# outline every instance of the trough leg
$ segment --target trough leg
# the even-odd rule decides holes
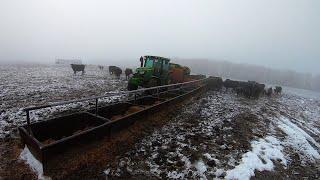
[[[27,120],[28,130],[29,135],[31,135],[31,131],[30,118],[30,114],[29,110],[27,111],[26,112],[26,116]]]

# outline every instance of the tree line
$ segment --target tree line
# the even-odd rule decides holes
[[[174,61],[190,67],[194,74],[205,74],[213,76],[219,76],[225,78],[235,79],[242,80],[248,80],[266,83],[292,87],[296,88],[312,90],[316,91],[320,91],[320,74],[316,75],[312,75],[311,73],[302,73],[291,70],[284,70],[274,69],[256,65],[244,64],[239,64],[226,61],[209,60],[201,59],[183,59],[175,58]]]

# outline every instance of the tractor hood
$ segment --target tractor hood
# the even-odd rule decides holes
[[[143,86],[144,81],[148,81],[152,77],[154,68],[144,67],[140,67],[138,68],[137,68],[135,73],[134,73],[133,77],[130,78],[128,84],[128,90],[131,90],[136,89],[140,86]]]
[[[153,70],[153,68],[144,67],[140,67],[136,69],[136,73],[141,74],[143,74],[147,72],[152,72]]]

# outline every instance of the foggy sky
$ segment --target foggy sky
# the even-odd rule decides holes
[[[301,72],[320,73],[320,0],[188,0],[85,0],[0,0],[0,62],[15,60],[45,62],[53,62],[55,58],[81,58],[86,63],[103,62],[109,60],[128,60],[137,61],[141,55],[150,54],[168,57],[217,59],[235,62],[262,65],[273,68],[293,69]]]

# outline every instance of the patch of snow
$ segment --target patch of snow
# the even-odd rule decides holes
[[[251,176],[254,176],[254,170],[263,171],[265,170],[270,171],[274,169],[274,165],[272,161],[273,160],[280,160],[280,161],[285,167],[287,164],[287,162],[283,153],[282,154],[283,148],[281,145],[279,140],[274,137],[270,136],[269,136],[264,139],[259,139],[259,141],[253,141],[251,142],[252,150],[244,154],[242,157],[241,163],[233,169],[226,172],[226,179],[234,179],[249,180]]]
[[[200,177],[205,178],[205,174],[203,174],[207,171],[207,167],[206,164],[202,161],[204,160],[200,160],[196,162],[195,162],[194,166],[197,170],[197,171],[200,176]]]
[[[312,145],[319,149],[320,151],[320,144],[316,142],[313,138],[302,129],[293,123],[287,118],[281,115],[279,123],[278,121],[278,126],[283,132],[287,134],[287,138],[285,143],[289,145],[295,149],[295,150],[300,152],[300,154],[303,154],[306,158],[312,162],[316,159],[320,159],[320,155],[319,153]]]
[[[225,171],[224,169],[217,169],[214,174],[215,174],[216,177],[218,177],[222,176]]]
[[[206,153],[202,155],[207,158],[209,160],[215,160],[216,162],[216,159],[212,157],[209,153]]]
[[[109,175],[109,174],[111,170],[109,167],[108,169],[107,169],[104,171],[105,175]]]
[[[168,177],[170,179],[181,179],[185,176],[184,175],[183,173],[179,173],[176,171],[171,171],[173,172],[168,172],[167,178]]]
[[[289,94],[300,96],[305,98],[314,99],[320,99],[320,93],[314,91],[301,89],[288,87],[283,87],[283,91]]]
[[[318,122],[320,115],[320,104],[318,100],[314,99],[308,99],[304,97],[290,94],[284,94],[281,98],[280,100],[281,104],[280,109],[281,114],[287,116],[285,117],[290,117],[290,121],[300,126],[301,127],[310,134],[311,133],[315,136],[319,136],[320,132]],[[301,101],[305,102],[307,103],[302,104]]]
[[[23,151],[22,151],[20,155],[20,159],[25,161],[26,164],[38,175],[38,179],[43,180],[48,180],[52,178],[43,175],[43,167],[41,163],[33,156],[27,146],[26,145]]]

